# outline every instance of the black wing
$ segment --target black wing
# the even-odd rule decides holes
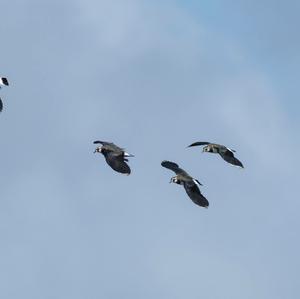
[[[227,162],[233,165],[238,166],[242,168],[244,168],[243,164],[236,158],[234,156],[233,152],[229,150],[225,150],[227,151],[220,151],[219,153],[222,158]]]
[[[184,187],[186,191],[186,192],[192,201],[199,206],[207,208],[209,205],[209,203],[207,199],[201,194],[200,190],[196,184],[192,181],[187,181],[189,182],[184,182]]]
[[[100,144],[105,145],[110,144],[110,142],[102,141],[95,141],[92,143],[96,144]]]
[[[183,169],[179,168],[178,164],[177,164],[173,162],[164,160],[164,161],[161,162],[161,165],[164,167],[173,171],[177,174],[184,174],[182,173],[186,174],[186,173]]]
[[[187,147],[197,146],[206,145],[211,144],[208,142],[197,142],[193,143]]]
[[[111,168],[120,173],[127,174],[129,175],[131,172],[130,168],[126,162],[123,160],[125,160],[123,156],[121,155],[116,155],[116,154],[112,152],[109,152],[105,154],[106,163],[107,162]]]
[[[0,112],[2,112],[3,108],[3,103],[0,97]]]

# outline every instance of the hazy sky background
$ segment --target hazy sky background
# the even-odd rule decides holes
[[[299,17],[300,1],[189,1],[87,0],[83,1],[50,0],[12,0],[1,3],[0,76],[8,76],[11,86],[0,91],[5,107],[0,116],[1,151],[0,248],[0,297],[5,299],[78,298],[170,299],[278,299],[299,297],[300,204],[297,186],[299,161],[299,64],[300,60]],[[209,209],[200,208],[190,201],[182,187],[168,183],[173,173],[161,167],[160,162],[165,159],[174,161],[203,183],[202,192],[210,202]],[[102,156],[93,154],[95,139],[112,141],[136,155],[129,161],[133,172],[129,177],[113,172],[106,164]],[[200,154],[200,148],[185,149],[186,145],[199,140],[217,142],[233,148],[244,165],[244,170],[232,167],[216,155]]]

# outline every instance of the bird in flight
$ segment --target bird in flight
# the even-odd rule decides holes
[[[243,168],[245,167],[243,165],[234,155],[235,150],[230,149],[223,145],[216,144],[207,142],[195,142],[188,146],[189,147],[196,146],[200,146],[204,145],[202,152],[216,153],[220,155],[225,161],[235,166],[237,166]]]
[[[3,77],[0,77],[0,90],[2,86],[8,86],[9,84],[7,78]],[[0,97],[0,113],[3,109],[3,103]]]
[[[175,172],[176,176],[172,177],[170,181],[170,183],[174,183],[182,185],[190,198],[194,203],[202,207],[208,208],[209,204],[208,200],[202,195],[198,186],[202,184],[196,179],[192,177],[185,171],[179,167],[176,163],[169,161],[164,160],[161,164],[162,166]]]
[[[104,141],[95,141],[92,143],[96,144],[100,144],[103,146],[99,146],[95,149],[94,153],[101,153],[103,154],[105,158],[107,163],[111,168],[120,173],[129,175],[131,173],[131,169],[130,168],[126,162],[128,162],[128,157],[133,157],[135,156],[127,153],[126,153],[124,149],[119,147],[113,143]]]

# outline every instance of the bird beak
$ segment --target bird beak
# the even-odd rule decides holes
[[[94,153],[98,152],[96,151],[98,150],[94,150]]]

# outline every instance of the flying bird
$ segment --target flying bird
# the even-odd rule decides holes
[[[0,90],[2,86],[8,86],[9,84],[7,78],[3,77],[0,77]],[[0,99],[0,113],[3,109],[3,102],[1,98]]]
[[[196,204],[202,207],[208,208],[209,204],[208,200],[202,195],[198,186],[199,185],[203,185],[197,180],[190,176],[187,172],[180,168],[179,167],[176,163],[169,161],[163,161],[161,164],[162,166],[175,172],[176,176],[172,177],[170,181],[170,183],[174,183],[182,185],[185,189],[186,192],[192,201]]]
[[[227,162],[235,166],[237,166],[243,168],[244,168],[243,164],[236,158],[235,158],[234,154],[235,150],[233,150],[222,145],[206,142],[195,142],[188,146],[189,147],[196,146],[200,146],[205,145],[203,148],[202,152],[217,153]]]
[[[126,162],[128,162],[128,157],[133,157],[135,156],[127,153],[126,153],[124,149],[119,147],[113,143],[104,141],[95,141],[92,143],[97,144],[102,144],[102,146],[97,147],[94,152],[95,153],[101,153],[103,154],[105,158],[107,163],[111,168],[120,173],[129,175],[131,173],[131,169],[130,168]]]

